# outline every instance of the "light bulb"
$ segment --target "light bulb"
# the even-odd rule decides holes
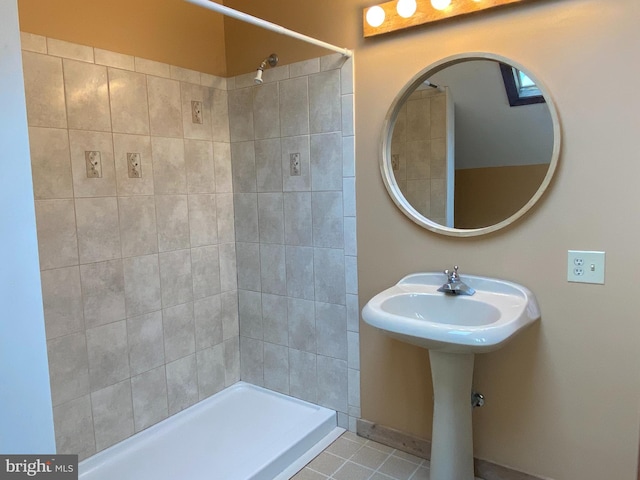
[[[451,0],[431,0],[431,3],[434,8],[438,10],[443,10],[447,8],[451,3]]]
[[[416,0],[398,0],[396,7],[397,11],[400,16],[404,18],[408,18],[412,16],[416,12],[417,6]]]
[[[369,8],[366,14],[366,19],[368,24],[373,27],[378,27],[384,22],[385,18],[385,13],[382,7],[378,6],[374,6]]]

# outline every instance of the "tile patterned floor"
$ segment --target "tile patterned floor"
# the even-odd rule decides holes
[[[378,443],[357,436],[351,432],[346,432],[292,478],[295,480],[429,480],[429,462],[420,458]]]

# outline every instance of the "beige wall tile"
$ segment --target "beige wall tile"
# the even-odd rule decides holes
[[[294,63],[289,65],[290,69],[290,77],[292,78],[301,76],[305,76],[321,72],[320,71],[320,58],[313,58],[311,59]]]
[[[204,73],[200,73],[200,83],[202,86],[222,90],[227,90],[227,80],[226,78],[208,74]]]
[[[132,375],[136,375],[150,370],[156,367],[165,366],[164,348],[157,348],[164,343],[163,337],[162,320],[162,311],[157,311],[127,319],[127,333],[129,352],[130,366]]]
[[[149,135],[149,113],[146,76],[138,73],[108,68],[112,128],[113,132],[145,135]]]
[[[213,154],[213,143],[208,141],[189,140],[185,140],[184,144],[185,152],[185,160],[187,176],[187,190],[189,194],[204,193],[215,193],[215,174]]]
[[[280,136],[279,99],[277,82],[254,87],[253,92],[253,114],[255,133],[255,139],[276,138]]]
[[[162,310],[163,321],[164,343],[165,357],[167,362],[171,362],[178,359],[194,353],[195,351],[195,330],[193,312],[193,302],[187,302],[189,303],[177,305]]]
[[[216,215],[218,235],[218,242],[222,243],[235,242],[234,215],[233,194],[216,194],[216,203],[217,215]]]
[[[109,103],[109,97],[106,67],[81,62],[72,60],[64,59],[63,63],[69,128],[84,130],[111,131],[111,121]]]
[[[151,147],[151,138],[147,136],[130,135],[120,134],[113,134],[114,155],[117,184],[117,191],[118,195],[154,195],[153,163]],[[138,178],[130,178],[128,172],[128,153],[135,153],[139,154],[140,162],[140,173],[142,175]]]
[[[164,419],[168,416],[168,405],[166,379],[164,366],[152,370],[131,378],[133,408],[134,414],[135,431],[138,432]]]
[[[310,133],[320,133],[340,131],[342,119],[341,112],[340,83],[340,74],[339,70],[331,70],[326,72],[313,75],[309,77],[309,102],[310,124]]]
[[[172,65],[170,65],[170,72],[171,78],[182,82],[186,82],[198,85],[201,83],[200,72]]]
[[[75,197],[116,196],[116,180],[113,153],[112,134],[78,130],[69,130],[69,137]],[[101,172],[102,178],[87,178],[86,151],[96,151],[100,153]]]
[[[194,298],[199,299],[219,294],[221,290],[220,285],[219,249],[216,244],[191,249],[192,274]]]
[[[185,409],[198,401],[197,369],[196,358],[195,354],[177,360],[166,365],[166,378],[168,395],[169,413],[171,415]]]
[[[134,431],[133,413],[130,381],[127,380],[92,393],[91,397],[95,436],[96,440],[96,449],[100,451],[132,435]]]
[[[133,71],[135,70],[135,64],[134,57],[132,56],[114,52],[97,48],[94,48],[95,63],[98,64],[121,69]]]
[[[65,104],[65,96],[62,63],[62,59],[30,52],[23,52],[23,66],[28,124],[32,126],[67,128],[67,114]]]
[[[197,363],[199,390],[199,398],[204,399],[224,389],[225,385],[225,370],[224,345],[220,344],[201,351],[197,352]]]
[[[84,323],[80,275],[78,266],[41,271],[41,275],[46,334],[48,339],[66,335],[84,330]]]
[[[217,89],[213,89],[212,110],[212,139],[217,142],[230,142],[228,100],[228,95],[227,91]]]
[[[188,202],[186,195],[160,195],[155,197],[158,238],[158,246],[160,252],[189,248],[190,244],[189,231]]]
[[[125,310],[124,278],[122,260],[117,260],[94,263],[80,266],[85,322],[86,329],[122,320],[126,317]]]
[[[80,61],[92,63],[94,62],[94,57],[93,48],[91,47],[51,38],[47,38],[47,46],[49,55],[57,56]]]
[[[135,70],[138,72],[159,77],[170,78],[171,75],[170,70],[170,66],[167,64],[145,59],[136,57],[134,59],[135,66]]]
[[[184,153],[184,143],[182,139],[157,137],[152,137],[153,168],[154,182],[154,189],[156,194],[183,194],[187,193],[186,171]]]
[[[149,103],[150,130],[152,135],[171,137],[183,137],[182,113],[180,90],[180,82],[173,80],[148,76],[147,80]]]
[[[76,222],[73,199],[66,200],[43,200],[35,202],[39,257],[41,270],[78,265],[78,243],[76,233]]]
[[[127,316],[130,317],[161,310],[161,293],[158,254],[144,256],[127,258],[123,259],[123,264],[125,283],[125,297]]]
[[[90,198],[76,199],[75,203],[76,207],[77,228],[78,234],[78,247],[81,264],[96,262],[114,259],[121,257],[121,251],[119,230],[117,201],[116,197],[105,197],[101,198]]]
[[[199,351],[212,346],[223,343],[222,305],[221,300],[221,295],[214,295],[208,297],[199,299],[194,302],[194,311],[196,350]]]
[[[216,196],[211,194],[207,195],[188,195],[189,216],[190,242],[192,247],[215,244],[218,242],[217,233],[216,204]]]
[[[53,408],[56,442],[56,452],[62,454],[78,454],[80,462],[81,461],[96,453],[95,446],[95,437],[93,427],[93,419],[91,409],[91,403],[89,394],[83,396]]]
[[[118,203],[121,241],[122,245],[122,253],[123,257],[137,256],[150,254],[158,252],[158,238],[156,224],[156,217],[155,200],[153,196],[133,196],[131,197],[118,197]]]
[[[85,332],[80,332],[48,340],[47,344],[52,401],[53,407],[85,395],[89,393],[89,372]]]
[[[217,142],[213,144],[214,152],[214,165],[215,171],[216,193],[229,193],[233,192],[231,157],[231,149],[229,143],[219,143]]]
[[[301,77],[280,82],[279,86],[280,90],[280,111],[281,135],[284,137],[307,134],[309,133],[309,102],[308,77]]]
[[[32,34],[34,33],[21,32],[21,50],[28,51],[47,54],[47,46],[46,37],[40,35]]]
[[[34,193],[36,199],[63,198],[73,198],[73,193],[69,141],[67,130],[35,127],[29,127],[29,137]]]

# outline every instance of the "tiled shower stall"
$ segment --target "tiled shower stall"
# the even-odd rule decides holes
[[[264,71],[264,85],[253,86],[253,74],[226,79],[144,59],[23,33],[22,43],[40,259],[57,448],[59,453],[78,453],[83,459],[136,433],[242,379],[337,410],[340,425],[354,429],[359,414],[359,348],[356,253],[352,65],[337,54]],[[300,175],[290,175],[292,154],[299,163]]]

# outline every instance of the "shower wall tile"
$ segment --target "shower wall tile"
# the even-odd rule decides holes
[[[275,138],[273,139],[257,140],[255,143],[255,156],[256,170],[257,192],[283,192],[282,159],[281,138]]]
[[[54,338],[78,332],[84,331],[83,303],[79,268],[76,266],[42,271],[41,276],[44,313],[47,339]]]
[[[353,256],[357,256],[357,226],[355,217],[344,217],[344,249],[345,255]]]
[[[256,172],[255,149],[253,140],[248,142],[231,143],[231,159],[233,182],[233,191],[237,193],[257,192],[256,181]]]
[[[21,44],[21,49],[24,51],[28,51],[47,54],[47,39],[43,36],[25,32],[20,32]]]
[[[158,236],[156,224],[156,213],[155,198],[152,196],[135,196],[133,197],[118,197],[118,203],[122,252],[123,257],[129,257],[150,254],[158,252]]]
[[[123,260],[123,266],[125,285],[125,301],[127,316],[131,317],[151,312],[160,310],[161,306],[161,296],[160,275],[158,255],[148,255],[146,256],[134,257],[128,258]]]
[[[75,200],[79,256],[81,264],[121,258],[121,250],[117,201],[116,197],[105,197],[103,198],[81,198]]]
[[[68,132],[63,129],[29,127],[29,135],[34,195],[36,199],[73,198],[73,190]]]
[[[152,147],[153,159],[154,188],[156,194],[186,194],[187,190],[186,171],[183,140],[176,138],[152,137],[151,141]]]
[[[54,407],[90,393],[89,376],[89,369],[86,337],[84,332],[80,332],[69,335],[52,339],[47,341],[52,402]]]
[[[213,244],[218,242],[217,233],[216,204],[216,195],[189,195],[188,201],[189,213],[190,238],[191,246],[193,247]]]
[[[343,137],[342,141],[343,141],[342,153],[343,163],[343,177],[355,177],[355,137],[351,136],[347,137]]]
[[[131,374],[136,375],[148,371],[157,367],[164,367],[165,361],[163,323],[162,314],[159,310],[146,314],[128,318],[126,322]]]
[[[216,189],[215,174],[213,154],[213,143],[208,141],[188,140],[184,141],[185,160],[187,179],[187,190],[189,194],[196,194],[215,193]]]
[[[316,135],[311,135],[310,140],[310,157],[311,167],[312,189],[313,191],[341,190],[342,186],[343,169],[342,150],[342,140],[341,133],[335,133]]]
[[[233,192],[232,168],[231,163],[231,148],[229,143],[219,143],[217,142],[213,144],[214,152],[214,161],[216,192],[219,193],[229,193]]]
[[[199,85],[201,80],[200,76],[200,72],[172,65],[170,65],[170,72],[171,78],[178,80],[182,82],[187,82],[193,84]]]
[[[188,199],[186,195],[155,195],[158,242],[158,248],[160,252],[168,251],[187,248],[190,246],[190,238],[188,210]]]
[[[286,246],[286,267],[287,289],[287,296],[295,298],[300,298],[312,300],[315,298],[314,277],[314,259],[313,248],[309,247]]]
[[[111,122],[108,87],[107,71],[106,67],[73,60],[64,59],[63,64],[68,122],[68,128],[74,129],[111,132]]]
[[[348,59],[339,53],[333,53],[320,57],[320,61],[321,71],[325,71],[339,69],[344,65],[347,60]]]
[[[256,139],[278,138],[280,134],[279,101],[279,89],[277,83],[267,83],[253,88],[253,103],[254,135]],[[269,70],[270,74],[275,70]]]
[[[316,353],[317,349],[316,342],[316,326],[314,305],[313,301],[294,298],[289,298],[287,307],[288,311],[289,335],[289,347],[299,350],[311,353]]]
[[[88,46],[81,45],[65,41],[49,38],[47,38],[47,50],[49,55],[57,56],[86,62],[93,63],[94,59],[93,48]]]
[[[318,398],[318,381],[316,363],[317,356],[311,353],[305,352],[290,348],[289,353],[290,383],[290,387],[289,394],[297,398],[314,403],[316,403]]]
[[[37,126],[57,128],[67,128],[67,119],[62,62],[60,58],[29,52],[23,52],[22,54],[27,114],[29,126]]]
[[[87,329],[87,347],[89,367],[89,376],[92,393],[96,391],[124,380],[129,380],[130,373],[126,325],[126,321],[121,321],[97,327]]]
[[[346,360],[348,351],[346,309],[344,305],[334,305],[316,302],[315,309],[316,320],[317,354],[334,358]]]
[[[348,354],[347,360],[349,369],[360,370],[360,364],[359,351],[360,345],[359,336],[357,332],[347,332]]]
[[[290,78],[290,72],[289,65],[282,65],[274,68],[269,68],[265,70],[263,76],[263,80],[265,84],[278,81],[283,80]]]
[[[191,249],[192,276],[193,282],[193,294],[195,299],[199,299],[221,293],[219,252],[219,248],[216,244]]]
[[[344,216],[347,217],[352,217],[352,218],[356,216],[356,204],[355,181],[355,177],[343,178],[343,187],[344,209]]]
[[[263,244],[260,244],[260,271],[262,292],[271,294],[282,295],[286,295],[287,291],[286,274],[285,245]]]
[[[212,107],[213,101],[211,89],[190,83],[182,83],[181,84],[182,117],[184,134],[185,139],[195,139],[211,141],[213,133],[212,122]],[[192,102],[200,102],[201,111],[199,112],[201,123],[194,122],[194,107]]]
[[[354,294],[346,294],[347,320],[347,328],[349,332],[359,332],[359,322],[360,314],[358,300],[358,296]]]
[[[234,89],[249,89],[246,87],[251,87],[255,85],[255,72],[250,72],[248,73],[239,75],[234,78]]]
[[[310,140],[308,135],[303,136],[281,138],[282,152],[283,191],[309,191],[311,188],[310,148]],[[294,154],[298,154],[300,163],[300,176],[292,176],[290,170],[291,156]]]
[[[345,61],[340,70],[341,76],[341,92],[342,96],[354,93],[353,80],[353,57],[350,57]]]
[[[166,78],[170,78],[170,66],[167,64],[137,57],[134,57],[135,70],[138,72],[153,76]]]
[[[318,355],[317,358],[318,394],[318,404],[341,412],[346,413],[348,409],[348,370],[346,361]]]
[[[244,290],[249,290],[257,292],[261,292],[260,257],[260,245],[257,243],[246,243],[238,242],[236,245],[236,260],[238,280],[238,288]]]
[[[222,304],[220,295],[211,296],[194,301],[194,311],[195,333],[196,351],[200,351],[206,348],[221,344],[224,338],[223,333]]]
[[[264,338],[265,342],[287,346],[289,342],[288,319],[288,301],[286,296],[276,295],[262,293],[262,311],[264,334]]]
[[[169,416],[177,413],[194,404],[198,401],[197,367],[195,354],[177,360],[166,365],[166,377],[168,398]]]
[[[109,67],[113,67],[117,69],[132,71],[135,71],[135,64],[134,57],[132,56],[110,51],[97,48],[94,48],[94,53],[95,63],[99,65],[104,65]]]
[[[228,93],[219,87],[214,87],[212,93],[212,138],[214,142],[230,142],[230,125],[229,118]],[[226,79],[219,79],[224,81]]]
[[[264,342],[264,386],[269,389],[285,394],[289,394],[289,379],[290,375],[289,368],[289,349],[284,346]]]
[[[360,369],[354,369],[348,368],[348,397],[349,411],[351,411],[352,407],[359,409],[361,404],[360,399]]]
[[[358,280],[357,265],[357,261],[356,257],[348,256],[344,256],[345,266],[345,276],[346,292],[350,294],[358,294]]]
[[[285,244],[289,245],[311,246],[313,241],[312,238],[312,218],[311,193],[307,192],[286,192],[284,197]]]
[[[239,337],[237,336],[225,341],[223,345],[224,349],[225,375],[225,388],[232,385],[240,380],[240,356]]]
[[[340,85],[340,72],[336,69],[309,76],[309,109],[311,113],[310,118],[310,133],[320,133],[341,131],[342,123]]]
[[[234,203],[233,194],[216,194],[216,201],[217,234],[219,243],[234,242],[235,240],[234,211]]]
[[[131,381],[127,380],[92,393],[91,398],[97,451],[100,451],[130,436],[134,433],[134,426],[133,411],[131,391]]]
[[[313,58],[311,59],[294,63],[289,65],[290,75],[291,78],[305,76],[320,72],[320,58]]]
[[[55,436],[57,451],[66,452],[77,452],[79,462],[96,453],[95,440],[95,436],[93,426],[93,418],[91,406],[91,399],[89,395],[86,395],[53,408],[53,413]]]
[[[112,134],[108,133],[93,132],[77,130],[69,130],[69,139],[73,177],[74,197],[116,196],[116,179],[114,162]],[[96,151],[100,153],[101,173],[101,178],[88,178],[86,160],[87,151]]]
[[[287,80],[280,82],[280,93],[279,106],[281,130],[281,136],[285,137],[301,135],[305,135],[309,133],[309,92],[308,77],[300,77],[293,79]]]
[[[190,249],[159,253],[160,280],[162,295],[162,306],[165,308],[193,301],[193,290]]]
[[[78,244],[76,230],[76,221],[73,200],[43,200],[35,202],[35,206],[40,267],[43,270],[74,265],[78,265]]]
[[[233,291],[237,289],[237,279],[236,256],[235,243],[219,244],[220,264],[220,279],[222,292]]]
[[[149,122],[149,110],[146,75],[110,67],[108,71],[112,126],[112,132],[132,134],[149,135],[150,131]]]
[[[81,265],[80,270],[85,324],[86,328],[91,328],[121,320],[126,319],[123,264],[121,259],[110,261]]]
[[[194,312],[193,302],[179,305],[163,309],[162,314],[165,357],[166,361],[169,362],[182,358],[195,352],[195,335]]]
[[[343,95],[341,100],[342,106],[342,132],[344,136],[350,135],[354,135],[354,95]]]
[[[240,142],[254,140],[254,124],[252,104],[253,96],[251,88],[227,91],[228,99],[229,126],[230,142]]]
[[[117,187],[117,194],[122,196],[129,195],[154,195],[153,162],[150,137],[137,135],[113,134],[113,149],[115,164]],[[128,153],[137,153],[140,157],[140,167],[141,177],[137,178],[129,178]]]
[[[284,216],[283,193],[258,193],[258,215],[259,239],[261,243],[275,243],[280,244],[284,243]]]
[[[225,388],[225,374],[224,351],[224,345],[220,344],[200,351],[196,354],[197,362],[197,367],[199,394],[199,399],[201,400],[217,393]]]
[[[245,194],[234,194],[235,230],[236,241],[241,242],[259,242],[258,223],[258,209],[257,194],[253,193]]]
[[[243,338],[247,337],[259,340],[263,340],[263,322],[262,315],[261,294],[258,292],[248,291],[240,289],[238,292],[238,296],[240,335]]]
[[[343,194],[340,192],[315,192],[312,194],[313,244],[318,247],[339,248],[344,248],[344,227],[343,204]]]
[[[226,341],[239,336],[238,304],[238,296],[237,291],[232,291],[224,292],[220,295],[221,305],[222,326],[223,332],[223,339]]]
[[[314,248],[314,273],[315,299],[320,302],[342,305],[346,304],[345,269],[345,259],[343,250],[324,248]]]
[[[241,336],[240,339],[240,375],[243,380],[258,386],[264,386],[264,366],[263,341]]]
[[[131,378],[133,412],[135,432],[143,430],[165,419],[168,415],[168,409],[167,388],[165,370],[164,365]]]
[[[147,81],[149,108],[150,131],[152,135],[156,136],[175,137],[183,137],[182,108],[181,102],[180,83],[177,81],[158,77],[148,76]]]
[[[200,72],[200,84],[203,86],[223,91],[227,91],[227,80],[226,78],[204,73]]]

